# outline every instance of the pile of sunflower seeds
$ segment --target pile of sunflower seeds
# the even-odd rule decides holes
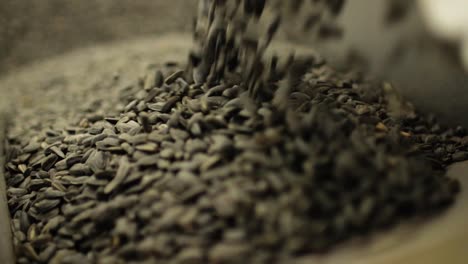
[[[444,176],[444,168],[451,163],[468,159],[468,138],[462,126],[452,129],[441,127],[434,118],[421,115],[400,99],[389,84],[372,82],[355,72],[336,72],[317,57],[267,57],[263,54],[279,22],[272,23],[265,41],[258,43],[256,37],[250,38],[246,28],[233,25],[242,16],[249,22],[261,13],[262,8],[245,4],[245,9],[231,10],[226,1],[218,1],[208,9],[206,28],[200,22],[188,65],[167,64],[150,70],[145,77],[120,90],[120,107],[91,103],[86,112],[75,114],[79,117],[60,129],[54,126],[14,124],[8,139],[6,173],[8,199],[18,263],[283,263],[306,258],[310,254],[325,251],[350,238],[388,228],[404,219],[436,212],[452,204],[459,189],[459,183]]]

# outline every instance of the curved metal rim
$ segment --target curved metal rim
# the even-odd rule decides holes
[[[0,110],[0,254],[2,263],[11,264],[15,263],[15,259],[14,255],[12,239],[10,220],[10,216],[9,209],[7,205],[6,186],[4,171],[5,159],[4,150],[4,142],[6,133],[7,119],[8,115],[4,112]]]

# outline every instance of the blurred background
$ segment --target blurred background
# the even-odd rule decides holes
[[[141,37],[157,37],[169,32],[190,31],[196,10],[197,0],[78,0],[74,1],[56,0],[0,0],[0,76],[22,65],[53,56],[57,56],[77,48],[88,47],[107,42],[118,41]],[[389,66],[378,59],[373,68],[382,68],[382,77],[386,80],[391,80],[404,96],[417,105],[419,109],[437,114],[440,120],[446,120],[456,125],[462,124],[468,127],[468,94],[464,91],[468,84],[468,74],[449,60],[447,54],[431,47],[423,49],[415,45],[399,61],[386,68],[381,66]],[[371,58],[380,59],[388,55],[400,36],[404,36],[401,31],[413,31],[409,23],[401,23],[396,27],[387,28],[381,27],[386,0],[354,0],[347,3],[348,8],[341,22],[345,27],[344,41],[333,43],[328,42],[323,46],[329,49],[328,55],[344,56],[347,50],[342,47],[352,44],[361,48],[359,51]],[[283,31],[279,33],[278,39],[286,39],[291,43],[317,48],[310,40],[297,22],[301,20],[299,16],[283,21]],[[422,31],[420,27],[416,27],[416,32]],[[326,50],[320,50],[321,53],[327,55]],[[408,16],[418,18],[414,13]],[[308,10],[302,10],[305,15]]]
[[[18,66],[47,57],[64,53],[73,49],[110,41],[121,40],[147,35],[155,36],[170,31],[190,31],[197,0],[106,0],[84,1],[44,0],[0,0],[0,76]]]

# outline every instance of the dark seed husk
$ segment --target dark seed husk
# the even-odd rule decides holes
[[[110,193],[116,188],[124,181],[128,174],[131,168],[128,159],[124,157],[120,159],[119,166],[115,176],[109,184],[105,187],[104,192],[106,194]]]
[[[38,212],[44,213],[49,211],[56,207],[60,204],[60,200],[56,199],[53,200],[49,199],[45,199],[43,200],[38,202],[34,204],[35,208],[36,208],[40,211]]]
[[[166,78],[164,82],[165,82],[165,84],[169,85],[173,84],[176,80],[184,75],[184,71],[183,70],[179,70],[175,72]]]

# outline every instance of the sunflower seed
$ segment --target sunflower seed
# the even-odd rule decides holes
[[[50,169],[54,166],[58,159],[58,156],[54,154],[50,154],[42,160],[41,164],[41,168],[46,171]]]
[[[104,192],[104,193],[108,194],[110,193],[122,183],[125,179],[130,171],[131,167],[127,157],[125,157],[125,156],[121,158],[119,163],[119,167],[115,176],[109,184],[105,187]]]
[[[92,173],[90,169],[86,164],[81,163],[77,163],[73,165],[69,170],[70,175],[76,176],[80,176],[89,175]]]
[[[180,78],[184,75],[184,71],[183,70],[179,70],[175,72],[166,78],[164,82],[166,85],[170,85],[175,82],[178,78]]]
[[[60,204],[60,200],[54,199],[45,199],[41,201],[34,204],[35,208],[37,208],[41,213],[45,213],[53,209],[59,205]]]

